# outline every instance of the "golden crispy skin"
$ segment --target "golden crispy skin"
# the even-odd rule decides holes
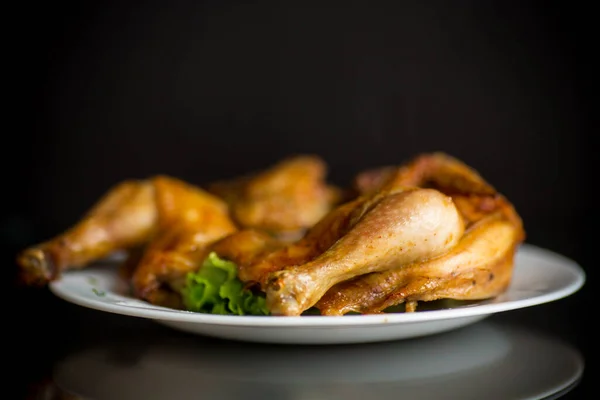
[[[290,240],[296,239],[317,222],[340,201],[342,191],[326,183],[326,163],[320,158],[313,155],[300,155],[284,159],[266,170],[228,181],[216,182],[207,186],[207,190],[221,197],[230,205],[234,219],[242,228],[246,228],[263,230]]]
[[[381,312],[387,308],[405,302],[428,301],[444,298],[450,298],[458,300],[477,300],[496,296],[506,289],[510,281],[514,253],[518,242],[518,232],[502,213],[496,213],[486,217],[472,225],[455,248],[440,256],[428,261],[412,263],[384,271],[370,274],[338,284],[325,294],[316,305],[322,315],[343,315],[351,311],[365,314]]]
[[[459,210],[467,228],[490,214],[499,211],[510,221],[519,233],[518,237],[523,241],[525,237],[522,220],[511,203],[479,174],[476,170],[454,157],[442,152],[420,154],[397,168],[385,167],[359,174],[355,179],[355,186],[361,194],[388,188],[408,186],[412,187],[433,188],[451,197]],[[380,186],[366,185],[365,182],[377,182]],[[372,178],[378,171],[381,176],[377,179]],[[372,177],[368,180],[364,179],[364,175]]]
[[[43,243],[32,246],[18,254],[17,259],[23,281],[27,284],[43,285],[59,277],[61,272],[73,268],[81,268],[96,260],[107,256],[117,250],[138,246],[147,241],[156,229],[157,213],[154,200],[154,186],[150,180],[128,180],[114,186],[89,210],[79,222],[65,232]]]
[[[234,232],[237,228],[229,216],[227,204],[219,198],[201,189],[175,178],[160,175],[154,179],[155,192],[158,216],[158,226],[157,233],[147,245],[133,273],[131,281],[135,296],[154,304],[175,308],[182,308],[181,299],[178,290],[181,286],[187,273],[198,269],[208,253],[208,245]]]
[[[467,227],[496,210],[513,206],[475,170],[456,158],[442,152],[433,152],[419,155],[398,167],[387,166],[369,170],[360,173],[355,177],[353,186],[358,193],[367,194],[381,190],[385,187],[392,187],[413,186],[436,189],[452,197],[463,218]],[[520,220],[517,214],[513,212],[507,212],[506,216],[517,217],[512,220],[516,226],[520,225]]]
[[[241,230],[215,243],[212,248],[219,256],[230,260],[236,263],[238,267],[238,278],[249,286],[257,285],[264,291],[270,273],[280,270],[287,266],[303,264],[309,261],[323,252],[345,233],[352,222],[352,213],[359,205],[364,203],[364,199],[358,199],[340,206],[329,213],[307,232],[303,238],[295,242],[290,243],[273,237],[265,232],[252,229]]]
[[[456,245],[463,233],[464,226],[461,218],[451,199],[437,190],[416,188],[401,188],[377,193],[356,206],[352,212],[356,214],[351,218],[352,222],[346,233],[341,236],[328,248],[316,257],[305,263],[288,267],[270,274],[266,288],[266,302],[272,314],[290,316],[299,315],[312,306],[333,286],[339,283],[367,273],[386,270],[399,265],[430,259],[446,252]]]
[[[477,258],[470,263],[493,266],[491,254],[485,251],[485,232],[506,231],[507,223],[512,229],[504,248],[508,255],[522,238],[521,220],[508,201],[504,198],[475,171],[456,159],[442,153],[420,155],[398,168],[387,167],[367,174],[371,185],[365,185],[364,173],[358,175],[356,188],[361,188],[362,196],[335,209],[313,227],[303,239],[291,244],[277,243],[263,234],[263,241],[254,241],[253,254],[250,258],[245,246],[239,243],[250,236],[241,235],[241,241],[234,243],[235,234],[225,240],[226,245],[217,252],[239,264],[239,278],[248,283],[257,282],[267,293],[271,310],[274,314],[296,315],[317,299],[316,305],[325,315],[337,315],[350,311],[374,312],[378,310],[365,299],[378,299],[374,292],[391,294],[399,284],[387,275],[387,271],[395,271],[399,265],[426,265],[437,254],[448,254],[447,258],[457,262],[465,259],[464,253]],[[446,192],[451,199],[466,229],[471,230],[478,222],[493,215],[501,216],[505,224],[501,229],[496,224],[486,223],[466,236],[460,248],[452,249],[462,237],[462,233],[456,234],[453,242],[441,252],[428,254],[417,262],[408,262],[392,258],[390,251],[398,247],[379,238],[388,223],[403,219],[388,210],[394,210],[393,206],[377,208],[380,202],[398,205],[391,195],[424,187]],[[341,262],[346,257],[366,267],[355,269],[356,278],[343,274],[348,265]],[[366,228],[355,228],[356,223],[367,216],[374,222]],[[336,270],[332,274],[338,282],[328,290],[327,270]],[[405,208],[422,215],[418,210],[421,200]],[[391,261],[387,264],[377,257],[379,253],[387,255]],[[491,296],[496,292],[490,288],[476,287]],[[363,243],[370,251],[359,252],[357,243]],[[397,301],[409,301],[408,310],[414,309],[416,303],[396,297]],[[381,272],[369,273],[375,261]],[[382,289],[385,282],[391,282],[387,292]],[[510,264],[512,257],[506,256],[504,266]],[[384,283],[374,280],[381,276],[386,276]],[[422,221],[412,218],[417,226],[423,226]],[[493,282],[500,287],[502,281],[499,277]],[[417,291],[413,291],[410,298],[417,299]],[[327,290],[322,300],[318,298],[323,290]],[[287,294],[281,294],[282,286],[286,287]],[[408,271],[397,276],[411,276]],[[457,298],[460,286],[454,291]],[[472,236],[480,239],[473,243]],[[290,304],[297,308],[291,312]],[[428,251],[423,246],[419,251]],[[355,236],[355,243],[349,239]],[[283,281],[282,276],[290,276]],[[458,278],[453,281],[456,287]],[[505,276],[497,272],[498,277]],[[447,283],[446,288],[453,286]]]
[[[17,255],[17,261],[25,284],[43,285],[59,277],[61,272],[74,268],[81,268],[118,250],[126,250],[129,254],[120,271],[123,277],[131,279],[137,295],[152,302],[174,304],[171,293],[163,288],[176,284],[184,271],[197,267],[198,260],[203,258],[205,246],[237,229],[230,218],[227,204],[219,198],[194,186],[175,178],[160,175],[145,180],[121,182],[113,187],[69,230],[43,243],[29,247]]]
[[[397,167],[389,166],[373,169],[360,173],[355,177],[354,186],[360,194],[375,192],[386,186],[393,187],[408,186],[433,187],[449,195],[458,194],[476,196],[494,195],[498,192],[475,170],[456,158],[442,152],[434,152],[419,155]]]
[[[217,241],[210,246],[211,250],[218,254],[222,258],[235,262],[239,269],[251,265],[268,254],[285,246],[286,243],[275,238],[266,232],[254,229],[244,229],[233,233]]]
[[[458,245],[445,254],[429,261],[399,266],[386,271],[367,275],[336,285],[315,305],[325,315],[342,315],[351,311],[365,313],[380,312],[388,307],[407,302],[406,311],[415,311],[417,301],[429,301],[444,298],[471,300],[493,297],[506,290],[512,275],[514,254],[518,246],[526,237],[520,217],[510,202],[500,194],[475,171],[457,159],[442,153],[422,154],[396,169],[388,167],[359,174],[355,182],[361,192],[368,193],[385,186],[412,185],[435,188],[451,196],[465,223],[466,230]]]
[[[299,315],[314,305],[323,315],[343,315],[348,312],[375,313],[405,302],[407,312],[416,310],[417,302],[447,298],[470,300],[493,297],[505,291],[510,282],[516,249],[525,237],[522,221],[512,204],[474,170],[456,158],[440,152],[420,155],[397,167],[387,166],[358,174],[353,185],[356,196],[350,200],[341,190],[325,183],[325,163],[316,156],[299,156],[285,159],[267,170],[231,181],[214,183],[206,191],[175,178],[160,175],[149,179],[125,181],[112,188],[69,230],[45,242],[26,249],[16,257],[25,283],[45,284],[71,268],[81,268],[118,250],[127,250],[130,254],[121,271],[130,281],[135,296],[154,304],[182,309],[179,290],[187,273],[198,268],[210,250],[238,264],[238,277],[249,286],[256,285],[266,293],[268,307],[273,315]]]

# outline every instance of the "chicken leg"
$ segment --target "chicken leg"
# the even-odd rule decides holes
[[[154,200],[154,186],[150,180],[127,180],[113,187],[95,204],[77,224],[63,233],[43,243],[29,247],[17,255],[17,263],[20,268],[20,276],[24,283],[32,285],[43,285],[57,278],[65,270],[84,267],[91,262],[109,255],[115,251],[137,246],[146,242],[156,229],[157,213]]]
[[[465,223],[466,230],[458,245],[442,256],[422,263],[413,263],[377,273],[367,275],[336,285],[315,306],[325,315],[342,315],[350,311],[365,313],[380,312],[386,308],[407,301],[406,311],[414,311],[417,301],[429,301],[442,298],[472,300],[493,297],[505,290],[509,283],[512,272],[514,253],[525,237],[521,219],[510,202],[500,194],[475,171],[455,158],[442,153],[423,154],[396,169],[388,167],[359,174],[356,180],[361,192],[369,193],[381,187],[407,184],[435,188],[451,196]]]
[[[426,260],[444,253],[456,245],[463,233],[463,222],[452,200],[437,190],[414,188],[397,188],[393,190],[378,193],[367,200],[353,211],[357,216],[351,228],[330,247],[321,254],[307,263],[286,268],[272,273],[266,287],[266,296],[267,306],[274,315],[299,315],[312,306],[335,284],[368,273],[385,270],[397,265]]]
[[[251,229],[240,230],[214,243],[211,248],[221,257],[234,262],[238,267],[238,278],[248,286],[258,286],[260,290],[265,290],[269,276],[273,272],[283,269],[284,267],[303,264],[313,259],[333,245],[339,238],[345,234],[353,223],[352,219],[360,218],[360,214],[355,211],[363,206],[367,199],[358,199],[339,206],[329,213],[307,232],[303,238],[291,243],[274,237],[261,230]]]
[[[326,293],[316,305],[322,315],[343,315],[350,312],[357,312],[362,314],[377,313],[389,307],[405,302],[428,301],[444,298],[452,298],[458,300],[476,300],[492,297],[504,291],[510,281],[510,272],[518,233],[500,212],[480,220],[469,229],[456,247],[443,255],[424,262],[417,262],[380,272],[370,274],[338,284]]]

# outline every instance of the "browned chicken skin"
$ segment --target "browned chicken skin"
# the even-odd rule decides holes
[[[21,277],[25,283],[42,285],[57,278],[65,270],[84,267],[91,262],[107,256],[115,251],[140,245],[146,242],[156,229],[157,213],[154,200],[154,186],[150,180],[131,181],[122,182],[109,190],[87,213],[77,224],[65,232],[41,244],[26,249],[18,255],[17,262],[21,269]]]
[[[274,315],[299,315],[314,305],[334,285],[352,278],[372,272],[385,270],[403,264],[430,259],[444,253],[454,247],[462,235],[464,227],[462,220],[451,199],[436,190],[416,188],[399,189],[380,192],[361,201],[352,211],[351,223],[346,232],[322,253],[306,263],[287,267],[270,275],[265,289],[267,305]]]
[[[83,267],[118,250],[128,250],[130,255],[121,272],[131,281],[134,296],[151,303],[174,308],[182,308],[180,289],[188,272],[197,270],[210,250],[238,264],[238,278],[248,286],[256,286],[266,294],[267,305],[273,315],[295,316],[315,306],[323,315],[343,315],[349,312],[376,313],[404,302],[407,312],[416,311],[417,302],[441,299],[477,300],[493,297],[505,291],[510,283],[515,252],[525,236],[521,219],[510,202],[468,165],[444,153],[421,154],[399,166],[384,167],[359,173],[354,181],[355,199],[342,198],[343,192],[325,182],[325,163],[316,156],[300,156],[288,158],[264,171],[227,182],[215,183],[205,190],[172,177],[158,176],[145,180],[123,182],[110,189],[77,224],[57,237],[24,250],[17,258],[25,283],[44,284],[59,277],[64,270]]]
[[[353,184],[360,194],[375,192],[386,186],[396,187],[401,186],[435,187],[446,194],[481,195],[497,195],[496,190],[481,177],[479,173],[459,160],[447,154],[440,152],[435,152],[420,155],[397,167],[388,166],[370,170],[358,174]]]
[[[517,232],[501,213],[495,213],[481,220],[470,228],[455,248],[443,255],[425,262],[417,262],[343,282],[333,288],[320,299],[316,306],[322,315],[343,315],[349,312],[356,312],[364,314],[381,312],[387,308],[405,302],[428,301],[444,298],[452,298],[458,300],[473,300],[489,298],[501,293],[506,289],[510,281],[514,250],[518,241]]]
[[[135,296],[154,304],[175,308],[182,308],[181,298],[178,289],[182,286],[187,273],[197,270],[208,253],[208,246],[215,241],[228,235],[237,230],[229,215],[229,211],[225,202],[203,190],[177,179],[164,176],[159,176],[154,179],[158,217],[158,226],[157,233],[147,245],[132,275],[132,285]]]
[[[172,219],[165,214],[184,212],[180,209],[168,210],[168,204],[158,205],[155,190],[156,182],[166,182],[171,178],[161,176],[143,180],[127,180],[114,186],[69,230],[43,243],[29,247],[16,256],[23,281],[28,284],[45,284],[59,276],[61,272],[73,268],[81,268],[118,250],[125,250],[133,252],[123,272],[126,276],[131,274],[144,246],[154,234],[164,229],[164,225],[158,227],[159,211],[164,214],[160,219],[164,221]],[[280,238],[291,239],[313,225],[340,200],[341,190],[325,182],[326,165],[319,157],[307,155],[287,158],[265,171],[231,181],[216,183],[210,186],[211,198],[222,197],[226,205],[231,205],[231,215],[244,228],[254,228],[278,234]]]
[[[316,156],[299,156],[286,159],[266,171],[233,181],[212,186],[224,199],[174,178],[162,176],[136,181],[126,181],[112,187],[84,217],[66,232],[44,243],[26,249],[16,257],[26,284],[44,284],[59,277],[61,272],[73,268],[81,268],[116,251],[124,250],[129,254],[120,271],[122,276],[130,280],[135,295],[152,303],[175,307],[180,306],[180,296],[175,292],[186,273],[199,267],[209,244],[234,232],[237,228],[231,217],[236,216],[243,226],[250,228],[280,245],[282,239],[291,240],[289,235],[302,234],[339,201],[340,191],[325,182],[325,163]],[[274,232],[278,240],[269,237]]]
[[[356,185],[362,193],[368,193],[387,186],[410,185],[433,187],[451,196],[461,215],[466,227],[465,234],[456,247],[441,256],[425,262],[404,265],[382,272],[366,275],[333,287],[316,305],[323,315],[342,315],[348,312],[372,313],[381,311],[388,307],[407,302],[407,311],[415,311],[416,301],[428,301],[446,298],[461,300],[477,300],[493,297],[506,290],[511,278],[515,251],[525,237],[521,219],[510,203],[481,177],[477,172],[455,158],[442,153],[433,153],[419,156],[398,168],[386,167],[361,174],[356,178]]]
[[[23,280],[29,284],[44,284],[59,277],[61,272],[74,268],[81,268],[118,250],[127,250],[131,252],[122,271],[131,281],[136,296],[155,304],[174,306],[178,304],[178,296],[168,289],[178,284],[186,272],[197,268],[206,254],[206,246],[237,229],[229,217],[229,211],[225,202],[213,195],[178,179],[166,176],[157,176],[146,180],[123,182],[110,189],[84,217],[68,231],[44,243],[30,247],[18,255],[17,261],[21,269]]]
[[[213,183],[206,188],[230,204],[234,220],[242,227],[263,230],[287,239],[296,239],[324,216],[340,199],[341,191],[326,182],[326,163],[320,158],[313,155],[300,155],[284,159],[264,171],[227,181]]]
[[[267,293],[268,306],[273,314],[298,315],[313,305],[329,288],[337,283],[369,272],[386,269],[395,264],[434,257],[455,245],[463,233],[463,224],[459,214],[450,198],[435,190],[416,188],[398,188],[364,196],[339,206],[320,221],[299,241],[289,244],[281,242],[255,231],[240,231],[214,244],[213,248],[220,256],[236,262],[240,279],[250,285],[257,284]]]
[[[396,168],[388,167],[359,174],[355,185],[362,196],[333,210],[311,229],[303,239],[291,244],[279,243],[271,239],[256,240],[257,234],[235,233],[214,247],[219,254],[236,262],[239,267],[239,278],[248,283],[258,283],[267,294],[268,306],[275,315],[298,315],[314,304],[324,315],[342,315],[351,311],[365,313],[379,312],[387,307],[406,302],[406,311],[415,311],[417,301],[428,301],[440,298],[477,299],[492,297],[506,289],[511,277],[514,253],[524,237],[521,220],[511,204],[475,171],[455,158],[442,153],[423,154]],[[429,247],[441,232],[424,230],[423,216],[436,209],[420,199],[404,209],[398,195],[413,192],[445,194],[457,219],[455,224],[449,223],[452,213],[439,214],[435,217],[442,226],[455,228],[452,240],[435,252]],[[409,246],[399,246],[393,239],[402,238],[403,233],[406,240],[418,244],[419,233],[423,242],[413,248],[417,252],[413,259],[399,256],[397,249]],[[252,251],[246,253],[244,244],[252,236]],[[414,223],[412,232],[401,221]]]
[[[297,265],[305,263],[327,250],[338,238],[345,234],[352,221],[352,213],[358,205],[363,204],[363,198],[339,206],[328,214],[305,234],[302,239],[292,243],[272,237],[264,232],[251,229],[239,231],[215,243],[212,248],[218,255],[234,262],[238,265],[238,278],[250,286],[258,285],[264,291],[270,274],[287,266]]]

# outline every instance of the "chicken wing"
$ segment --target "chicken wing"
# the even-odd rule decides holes
[[[160,175],[154,179],[155,194],[158,218],[158,227],[156,236],[147,244],[131,278],[134,295],[153,304],[174,308],[183,308],[179,291],[188,272],[197,270],[208,253],[208,245],[238,230],[230,218],[227,204],[219,198],[205,191],[178,179]]]
[[[219,182],[208,185],[207,190],[221,197],[231,206],[232,214],[236,222],[243,228],[260,229],[291,241],[302,236],[307,229],[316,223],[340,201],[342,191],[326,182],[326,164],[321,158],[311,155],[301,155],[287,158],[263,171],[229,181]]]
[[[77,224],[63,233],[43,243],[29,247],[16,256],[21,278],[26,284],[43,285],[57,278],[65,270],[84,267],[91,262],[109,255],[115,251],[140,245],[148,240],[156,229],[157,213],[154,200],[154,186],[150,180],[127,180],[113,187],[95,204]]]

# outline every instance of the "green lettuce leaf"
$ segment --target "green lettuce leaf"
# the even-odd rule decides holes
[[[243,284],[237,277],[237,267],[235,263],[220,258],[212,251],[205,260],[198,271],[188,273],[185,284],[181,292],[186,309],[195,312],[231,315],[269,315],[265,302],[264,296],[245,289]]]

